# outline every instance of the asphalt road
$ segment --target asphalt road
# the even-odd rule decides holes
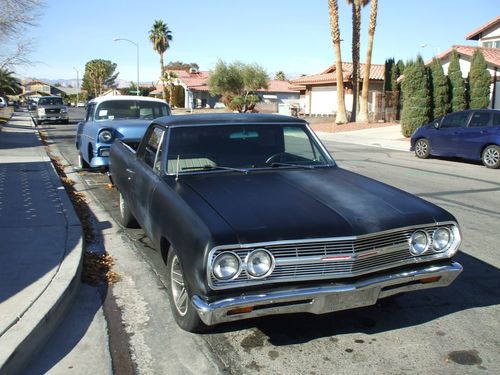
[[[405,190],[448,209],[456,216],[461,226],[464,239],[457,259],[464,267],[464,272],[451,287],[411,293],[365,308],[319,316],[309,315],[277,316],[224,325],[205,335],[188,335],[176,327],[167,304],[163,262],[140,229],[118,231],[123,241],[119,246],[122,252],[117,252],[115,246],[116,236],[104,238],[101,244],[115,257],[115,264],[121,269],[129,283],[119,282],[115,287],[124,325],[130,334],[131,352],[138,369],[160,373],[200,373],[252,374],[257,373],[283,374],[382,373],[386,374],[417,373],[455,374],[460,373],[500,373],[500,244],[500,170],[489,170],[480,165],[461,161],[440,159],[418,160],[411,153],[333,142],[324,142],[340,166]],[[82,188],[94,198],[90,203],[93,210],[118,218],[117,192],[106,187],[107,178],[100,173],[80,172],[79,177],[84,181]],[[73,125],[43,125],[50,138],[69,162],[76,165]],[[168,364],[174,356],[175,366]],[[111,219],[109,225],[117,226]]]

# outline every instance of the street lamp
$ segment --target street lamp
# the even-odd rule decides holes
[[[433,44],[427,43],[424,43],[420,44],[420,47],[423,49],[424,48],[433,46]],[[439,55],[440,53],[440,47],[436,46],[435,45],[436,55]]]
[[[80,84],[79,83],[79,73],[78,69],[77,69],[74,67],[72,68],[76,71],[77,75],[77,92],[76,96],[77,94],[76,100],[75,107],[78,107],[79,99]]]
[[[113,41],[126,41],[136,46],[137,54],[137,87],[136,94],[138,97],[140,92],[139,87],[139,44],[128,39],[124,38],[113,38]]]

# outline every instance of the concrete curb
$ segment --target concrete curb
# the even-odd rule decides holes
[[[77,293],[81,282],[81,275],[84,247],[81,224],[53,165],[49,164],[53,167],[52,181],[57,190],[59,198],[64,208],[67,224],[66,247],[63,258],[55,275],[41,295],[35,300],[28,310],[21,314],[19,321],[0,338],[0,374],[13,374],[20,373],[34,355],[44,344],[64,317],[67,310]],[[77,244],[70,248],[70,244]]]

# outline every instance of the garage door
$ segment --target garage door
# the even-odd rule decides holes
[[[320,115],[332,114],[336,112],[337,102],[337,93],[336,86],[326,86],[322,87],[313,87],[311,93],[311,114]]]

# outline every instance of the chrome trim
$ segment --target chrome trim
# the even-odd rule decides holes
[[[404,292],[440,287],[445,287],[451,284],[462,271],[462,266],[458,263],[451,261],[447,265],[429,265],[410,270],[397,271],[360,280],[349,283],[330,283],[308,288],[301,288],[244,295],[208,302],[195,294],[191,300],[201,320],[208,325],[269,315],[295,313],[306,313],[321,314],[376,304],[379,299]],[[254,308],[251,312],[228,315],[228,311],[250,307]],[[420,279],[440,277],[436,282],[419,282]]]
[[[457,251],[461,241],[460,229],[457,222],[450,221],[414,226],[410,226],[357,236],[288,240],[283,241],[225,245],[217,246],[211,249],[207,258],[207,267],[206,274],[208,285],[212,290],[219,290],[269,284],[315,280],[321,280],[354,277],[406,265],[418,264],[435,260],[451,258]],[[337,253],[334,255],[346,257],[336,265],[342,267],[350,267],[352,262],[363,258],[367,261],[357,267],[370,268],[366,270],[352,269],[349,273],[342,269],[332,270],[327,274],[312,274],[314,269],[307,269],[305,273],[301,275],[286,276],[287,270],[280,270],[279,267],[295,265],[304,267],[318,265],[319,261],[326,263],[330,260],[324,260],[325,256],[279,257],[270,250],[275,259],[275,270],[285,272],[278,278],[275,273],[275,279],[255,279],[239,280],[235,282],[236,278],[231,279],[231,282],[219,281],[215,284],[211,276],[214,254],[219,251],[230,250],[238,252],[271,246],[282,246],[291,245],[296,246],[326,242],[333,244],[337,242],[349,241],[349,242],[380,239],[394,233],[422,229],[431,230],[441,226],[453,226],[454,242],[445,252],[431,252],[427,251],[419,256],[412,256],[401,259],[404,250],[410,254],[408,245],[395,244],[373,249],[368,249],[354,253],[354,251]],[[389,264],[376,264],[384,259],[370,259],[374,256],[384,256],[384,255],[393,257]],[[245,266],[242,267],[241,275],[246,275]],[[245,259],[246,255],[237,254],[241,259]],[[273,278],[273,273],[268,276]]]

